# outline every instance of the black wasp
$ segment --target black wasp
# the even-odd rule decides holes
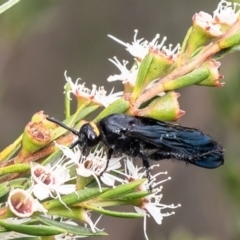
[[[83,124],[79,131],[70,128],[54,118],[47,117],[47,120],[54,122],[78,136],[78,140],[71,145],[71,149],[78,144],[84,155],[88,154],[91,148],[97,145],[101,140],[108,148],[106,171],[110,159],[113,153],[122,153],[132,157],[140,157],[147,171],[148,177],[149,179],[149,174],[148,170],[150,166],[149,160],[153,160],[157,161],[172,158],[201,167],[210,169],[219,167],[224,163],[223,154],[223,148],[209,136],[196,129],[184,127],[144,117],[134,117],[123,114],[112,114],[102,119],[96,124],[92,122]]]

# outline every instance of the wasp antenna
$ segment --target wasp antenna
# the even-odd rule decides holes
[[[79,133],[79,132],[74,129],[71,128],[66,125],[60,121],[52,117],[46,117],[47,120],[55,123],[71,132],[76,135],[80,134]]]

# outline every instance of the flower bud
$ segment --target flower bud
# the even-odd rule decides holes
[[[161,51],[157,50],[152,50],[150,49],[148,54],[146,56],[141,63],[138,73],[136,83],[133,91],[132,98],[135,99],[138,97],[141,92],[145,90],[146,86],[154,80],[158,78],[163,75],[165,75],[168,68],[174,63],[173,56],[173,55],[167,56],[169,55],[165,54],[164,50]]]
[[[151,118],[164,121],[175,121],[179,119],[185,112],[179,109],[179,101],[178,103],[177,98],[181,95],[178,93],[176,93],[172,91],[167,93],[163,96],[157,98],[151,102],[148,106],[144,108],[139,110],[137,115]]]
[[[219,74],[219,68],[221,64],[221,63],[216,61],[212,59],[204,63],[204,67],[207,67],[209,69],[210,73],[208,77],[202,81],[196,84],[196,85],[205,86],[220,87],[224,85],[223,81],[221,84],[219,81],[219,79],[223,78],[223,75]]]

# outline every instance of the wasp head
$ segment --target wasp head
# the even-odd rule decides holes
[[[68,130],[74,134],[74,135],[78,136],[78,140],[73,143],[70,147],[70,148],[74,148],[75,146],[79,145],[79,147],[82,151],[84,154],[86,150],[94,146],[99,143],[100,139],[100,132],[97,126],[92,122],[83,124],[79,131],[69,127],[60,121],[54,118],[48,117],[46,117],[46,119],[57,124],[62,127]]]
[[[72,148],[76,146],[77,145],[79,145],[79,147],[82,151],[84,154],[86,150],[94,146],[99,143],[100,139],[100,132],[96,125],[95,124],[90,122],[91,123],[86,123],[83,125],[82,126],[79,131],[76,135],[78,136],[78,140],[72,144],[70,148]]]
[[[87,146],[88,147],[92,147],[99,143],[100,137],[100,132],[97,127],[94,123],[86,123],[80,128],[79,135],[79,141],[81,141],[82,145],[86,144]],[[81,146],[80,142],[79,143]]]

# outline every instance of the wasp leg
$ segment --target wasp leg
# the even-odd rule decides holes
[[[80,141],[76,141],[70,145],[70,149],[72,149],[80,143]]]
[[[176,155],[179,154],[172,151],[173,152],[171,152],[167,150],[168,151],[159,150],[161,151],[157,151],[149,155],[148,154],[149,159],[157,161],[160,160],[168,159],[172,158],[176,158]]]
[[[143,165],[146,169],[146,175],[148,180],[149,186],[149,191],[152,192],[151,179],[150,168],[149,170],[150,166],[149,161],[143,150],[141,148],[140,153],[141,158],[142,156],[142,163]]]
[[[103,173],[107,170],[109,163],[110,160],[113,153],[113,149],[111,147],[108,151],[107,156],[107,160],[106,165],[104,169],[100,174],[101,177]]]
[[[209,153],[206,154],[206,153],[198,155],[196,154],[194,155],[182,153],[171,151],[167,151],[163,152],[162,150],[160,151],[158,151],[150,155],[149,158],[157,161],[160,160],[168,159],[173,158],[177,159],[181,161],[190,162],[195,160],[196,159],[201,159],[199,158],[206,156],[204,155],[209,155]]]
[[[82,155],[87,156],[89,154],[89,150],[86,145],[87,144],[81,144],[83,145],[79,145],[79,149],[81,150]],[[76,141],[72,144],[71,144],[69,148],[72,149],[76,146],[82,142],[78,140]]]

